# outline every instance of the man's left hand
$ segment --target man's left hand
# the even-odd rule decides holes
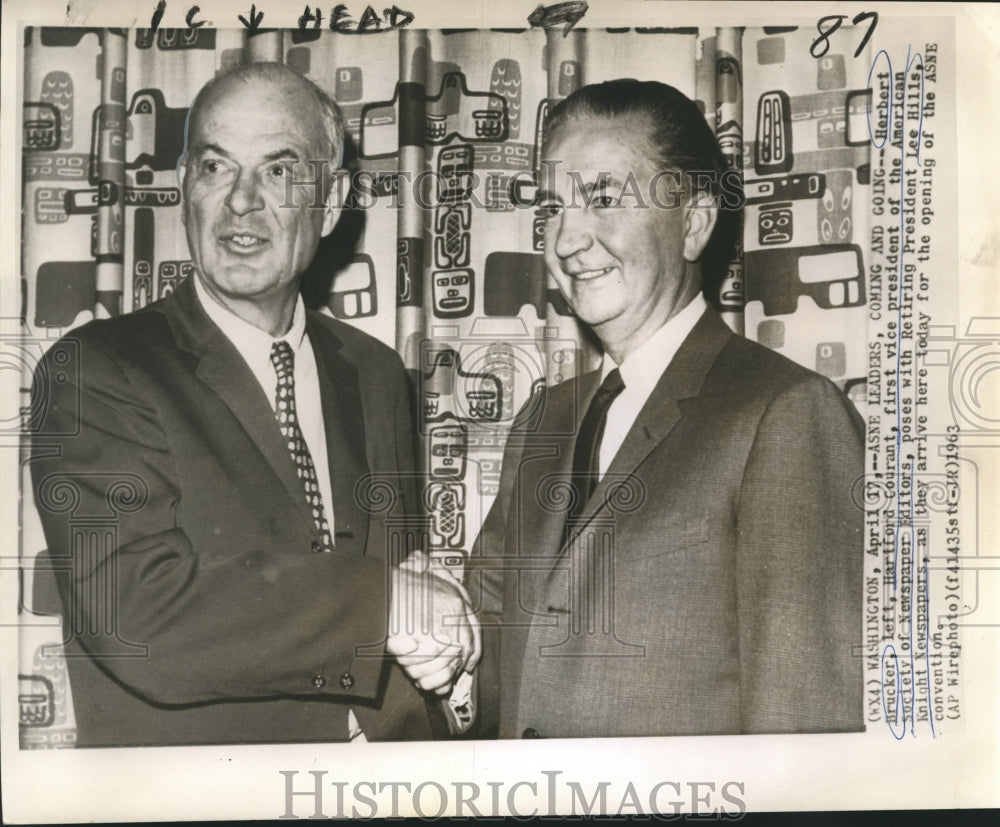
[[[455,679],[462,671],[471,672],[478,663],[481,655],[480,627],[467,592],[459,581],[444,571],[437,572],[425,554],[418,551],[393,572],[390,623],[387,651],[394,656],[419,689],[443,696],[448,695]]]

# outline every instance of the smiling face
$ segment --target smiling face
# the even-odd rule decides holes
[[[647,136],[649,132],[641,118],[617,119],[589,116],[566,121],[546,142],[543,160],[544,189],[541,206],[548,214],[545,230],[545,262],[573,312],[593,329],[613,358],[619,362],[694,298],[700,288],[700,272],[696,263],[715,223],[715,210],[709,207],[695,207],[678,187],[678,175],[661,173]]]
[[[199,102],[190,122],[186,155],[179,169],[182,184],[184,225],[196,272],[207,291],[239,317],[277,336],[285,332],[290,324],[301,275],[315,255],[320,238],[332,231],[340,212],[332,206],[315,207],[313,187],[294,187],[294,205],[287,202],[286,183],[294,162],[295,181],[310,180],[316,175],[308,160],[329,160],[333,152],[317,103],[302,80],[284,77],[274,79],[224,79]]]

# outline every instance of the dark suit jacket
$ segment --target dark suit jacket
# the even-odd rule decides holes
[[[833,383],[756,344],[733,334],[711,309],[704,314],[669,365],[581,516],[568,546],[563,535],[574,435],[599,380],[596,372],[548,390],[538,422],[508,440],[499,493],[474,550],[469,583],[484,622],[485,646],[479,677],[482,735],[498,724],[500,737],[620,736],[862,730],[862,662],[851,650],[862,638],[863,513],[851,498],[863,464],[863,423]]]
[[[306,327],[316,356],[333,488],[336,552],[321,553],[302,487],[265,395],[243,358],[203,311],[190,281],[170,296],[136,313],[83,326],[51,349],[35,377],[39,427],[31,467],[35,497],[65,608],[66,650],[80,746],[347,740],[347,708],[354,709],[368,739],[424,738],[430,735],[425,704],[400,669],[383,656],[387,609],[387,523],[414,509],[412,429],[407,381],[397,354],[376,340],[337,321],[309,312]],[[384,482],[368,497],[354,486],[370,473]]]

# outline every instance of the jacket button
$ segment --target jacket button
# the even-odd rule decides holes
[[[354,686],[355,682],[355,678],[348,671],[341,676],[339,681],[341,686],[344,690],[349,690]]]
[[[322,546],[319,541],[313,540],[311,543],[311,550],[314,552],[322,552]]]
[[[321,689],[325,686],[327,682],[325,677],[321,674],[317,674],[312,678],[311,682],[313,686],[317,689]]]
[[[541,737],[539,733],[536,729],[529,727],[524,730],[522,734],[522,738],[527,739],[533,739]]]

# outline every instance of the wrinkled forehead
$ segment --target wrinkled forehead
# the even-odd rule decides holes
[[[651,137],[648,120],[635,116],[608,117],[588,115],[566,119],[546,134],[541,153],[541,178],[544,186],[551,189],[561,181],[590,181],[604,178],[649,177],[660,167]]]
[[[569,148],[580,142],[600,140],[619,144],[645,156],[652,162],[657,156],[654,138],[654,125],[651,118],[642,113],[631,113],[620,115],[613,115],[580,113],[564,119],[554,126],[546,129],[542,146],[542,157],[558,157]]]

